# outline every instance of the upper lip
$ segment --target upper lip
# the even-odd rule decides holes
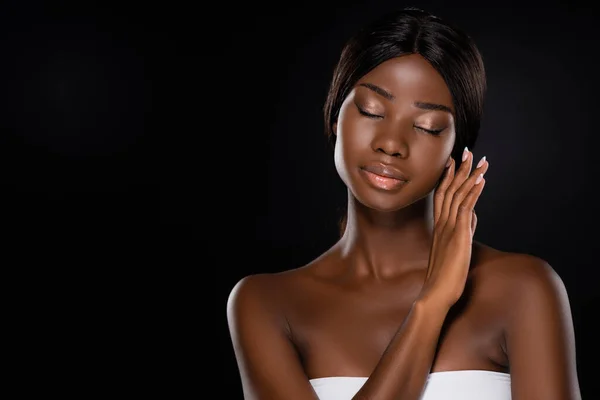
[[[380,163],[375,163],[364,166],[363,169],[369,172],[385,177],[397,179],[397,180],[408,181],[408,179],[404,173],[397,168],[388,164]]]

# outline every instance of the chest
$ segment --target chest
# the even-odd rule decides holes
[[[329,376],[368,376],[407,317],[419,292],[417,287],[407,286],[403,289],[356,292],[345,292],[323,295],[314,294],[304,298],[303,307],[297,307],[295,313],[289,316],[295,345],[309,377]],[[489,362],[501,362],[502,356],[500,348],[502,329],[499,318],[492,308],[488,307],[484,298],[476,293],[468,293],[447,315],[440,335],[432,371],[462,369],[490,369]]]

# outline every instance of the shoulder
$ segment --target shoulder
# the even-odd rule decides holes
[[[492,251],[487,254],[491,256],[484,264],[482,270],[494,295],[490,298],[501,311],[502,320],[498,326],[503,326],[502,345],[509,362],[514,395],[520,398],[571,399],[580,399],[577,374],[575,351],[575,336],[568,294],[562,279],[548,261],[542,258],[528,254]]]
[[[281,277],[276,273],[262,273],[249,275],[243,277],[235,283],[230,292],[227,301],[227,310],[228,316],[239,313],[241,308],[250,309],[258,307],[267,306],[273,298],[277,284],[281,281]]]
[[[226,314],[229,331],[234,343],[247,344],[247,338],[255,338],[266,333],[265,331],[273,330],[284,334],[288,331],[285,317],[280,312],[274,297],[274,288],[278,279],[276,274],[266,273],[245,276],[235,283],[229,294],[227,301]]]
[[[541,290],[550,290],[557,285],[562,285],[562,279],[554,268],[547,260],[535,255],[524,253],[503,251],[478,243],[476,252],[477,256],[477,267],[482,275],[486,275],[500,285],[506,285],[505,289],[515,292],[537,288]]]
[[[247,275],[243,277],[235,283],[230,292],[228,302],[239,302],[241,298],[242,300],[248,298],[254,298],[260,295],[264,289],[268,289],[270,284],[277,280],[276,274],[272,273],[261,273],[257,274]]]
[[[263,314],[276,315],[278,320],[285,319],[285,315],[296,310],[299,304],[307,303],[312,294],[318,291],[319,284],[326,282],[332,273],[331,261],[334,251],[330,250],[304,265],[278,272],[261,273],[244,276],[233,285],[227,300],[227,313],[230,323],[241,315]]]
[[[227,313],[229,319],[241,313],[274,313],[281,312],[290,297],[291,297],[297,292],[296,288],[300,285],[304,275],[302,267],[278,272],[255,274],[244,276],[235,283],[230,291],[227,301]]]
[[[565,306],[568,301],[566,289],[563,280],[553,266],[546,260],[538,256],[524,253],[501,251],[485,245],[477,244],[477,265],[475,269],[480,281],[489,293],[493,293],[498,301],[508,310],[513,310],[517,307],[523,310],[523,306],[558,309]]]

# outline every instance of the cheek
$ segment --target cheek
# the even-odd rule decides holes
[[[355,155],[362,153],[369,150],[372,138],[374,134],[372,123],[364,118],[358,118],[350,113],[341,113],[337,128],[337,145],[341,149],[337,151],[343,152],[344,158],[350,158]]]
[[[354,173],[353,171],[358,168],[370,151],[370,138],[372,134],[372,128],[365,124],[365,121],[358,118],[350,111],[346,110],[342,110],[338,119],[336,140],[334,150],[334,162],[338,174],[347,186],[351,187]]]
[[[363,153],[370,149],[370,138],[371,136],[368,130],[362,129],[358,125],[354,125],[349,129],[342,130],[339,138],[342,139],[342,145],[344,153],[349,157]]]
[[[444,172],[446,163],[451,155],[454,143],[454,137],[440,138],[430,138],[436,140],[429,140],[419,141],[419,146],[413,146],[412,153],[416,169],[427,175],[427,179],[430,180],[438,179]]]
[[[364,151],[361,136],[357,134],[356,126],[349,122],[345,127],[343,123],[338,124],[338,132],[335,145],[334,154],[336,167],[340,173],[344,175],[347,173],[347,169],[352,167],[357,161],[357,157]]]

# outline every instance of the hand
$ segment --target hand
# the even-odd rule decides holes
[[[465,148],[463,155],[466,159],[461,165],[455,176],[455,161],[451,159],[444,178],[436,190],[434,200],[434,235],[425,282],[421,292],[420,298],[433,298],[449,308],[456,303],[463,293],[470,264],[473,237],[477,223],[474,207],[485,185],[484,175],[490,165],[484,158],[471,174],[473,161],[473,154]]]

